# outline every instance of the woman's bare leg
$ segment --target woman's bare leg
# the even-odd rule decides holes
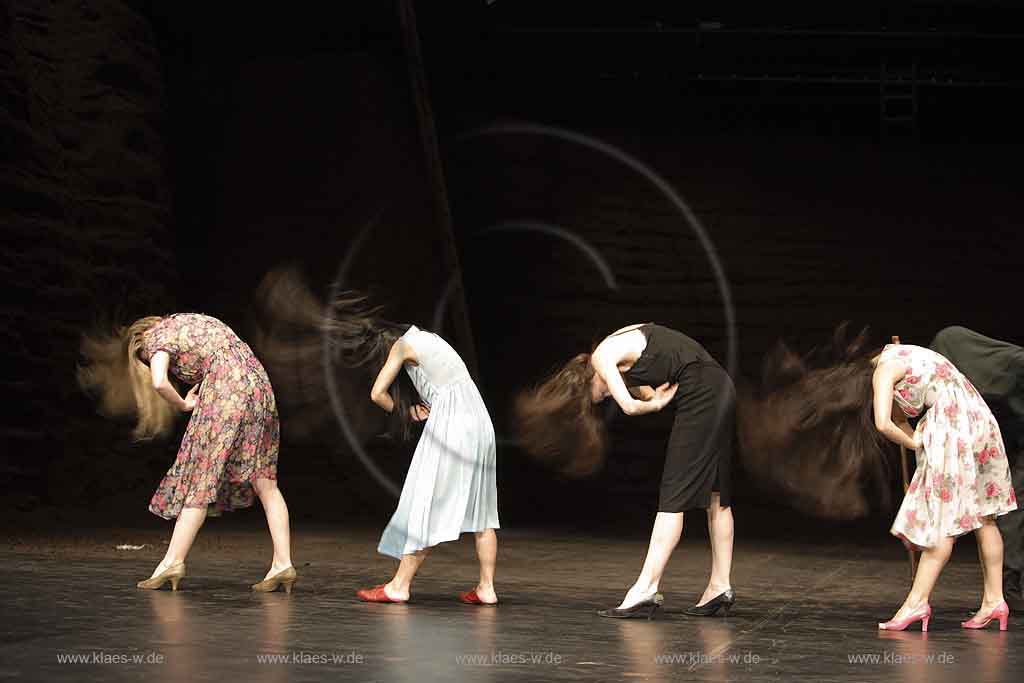
[[[487,529],[475,533],[476,550],[480,566],[480,580],[475,590],[480,599],[486,602],[497,602],[497,597],[494,588],[494,578],[496,566],[497,550],[497,538],[494,529]]]
[[[682,534],[684,519],[684,513],[674,513],[658,512],[656,517],[647,555],[639,577],[627,593],[619,608],[627,608],[656,592],[663,574],[671,555],[678,543]]]
[[[1001,534],[994,521],[990,518],[982,519],[983,525],[975,531],[979,555],[983,567],[984,590],[981,606],[978,611],[979,615],[984,618],[997,606],[1004,601],[1003,590],[1003,542]]]
[[[424,548],[412,554],[403,555],[398,568],[394,577],[384,588],[385,594],[390,598],[396,600],[409,600],[411,582],[429,553],[429,548]]]
[[[156,576],[171,566],[184,562],[207,515],[207,506],[200,507],[186,507],[182,509],[177,518],[169,545],[164,557],[153,572],[151,578]]]
[[[264,509],[273,545],[273,554],[271,566],[265,578],[269,578],[291,566],[289,512],[284,498],[277,485],[275,480],[262,478],[254,480],[253,485]]]
[[[712,553],[712,566],[708,585],[697,605],[702,605],[732,587],[730,581],[734,536],[734,522],[731,507],[721,507],[720,502],[720,494],[713,491],[707,513],[710,544]]]
[[[904,603],[893,618],[900,619],[914,612],[927,603],[942,570],[949,559],[954,545],[954,537],[942,537],[934,547],[923,549],[911,589]]]

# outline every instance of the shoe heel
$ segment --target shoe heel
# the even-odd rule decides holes
[[[999,617],[999,627],[1000,631],[1006,631],[1008,622],[1008,614],[1001,614]]]
[[[723,604],[719,610],[720,614],[723,618],[728,616],[731,606],[730,604]]]
[[[290,581],[285,581],[281,583],[284,587],[286,594],[291,594],[294,580]]]
[[[926,616],[922,618],[922,632],[928,632],[929,623],[930,619],[930,616]]]
[[[648,621],[652,620],[655,615],[660,607],[660,603],[654,603],[649,607],[647,617]]]
[[[168,580],[170,580],[172,591],[177,591],[180,580],[180,577],[172,577]]]

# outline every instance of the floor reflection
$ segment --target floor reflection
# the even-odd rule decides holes
[[[166,680],[183,681],[201,677],[201,666],[195,652],[190,650],[191,636],[196,630],[198,625],[191,622],[187,610],[189,598],[177,592],[159,590],[145,591],[152,614],[156,638],[154,642],[154,650],[164,657],[162,665],[153,672]]]
[[[695,618],[698,637],[701,644],[704,658],[699,667],[691,665],[689,670],[700,670],[706,674],[711,673],[713,680],[729,680],[730,671],[734,672],[745,666],[744,658],[749,658],[750,653],[744,653],[733,651],[734,628],[730,624],[727,619],[711,618]]]
[[[76,563],[33,558],[0,561],[18,588],[0,594],[0,613],[6,614],[6,636],[0,644],[0,677],[58,681],[144,679],[152,682],[369,680],[423,682],[433,680],[535,681],[540,680],[632,680],[871,681],[906,680],[932,683],[1018,680],[1024,667],[1024,631],[1016,618],[1007,632],[962,630],[959,623],[972,601],[965,588],[973,574],[950,567],[949,594],[929,631],[879,632],[875,627],[885,595],[865,606],[878,589],[878,562],[851,560],[830,589],[850,594],[848,602],[808,602],[805,590],[826,563],[810,552],[789,561],[781,551],[760,566],[771,595],[723,619],[686,618],[680,605],[652,620],[603,620],[594,612],[605,603],[618,574],[611,569],[583,576],[578,600],[569,590],[539,595],[532,589],[538,561],[508,570],[520,583],[500,608],[474,608],[456,603],[454,582],[425,584],[411,605],[369,605],[356,601],[347,588],[364,577],[336,580],[341,563],[306,572],[304,589],[292,594],[253,595],[234,575],[240,573],[236,562],[210,559],[183,591],[137,591],[134,563],[87,560]],[[60,657],[162,654],[162,665],[63,663]],[[343,656],[359,653],[360,663],[261,662],[258,655],[288,657],[294,653]],[[852,661],[859,652],[879,657],[878,662]],[[541,661],[514,662],[513,656],[540,656]],[[557,665],[542,661],[547,654],[561,658]],[[893,574],[905,568],[893,563]]]
[[[290,628],[294,602],[289,595],[282,593],[254,593],[253,598],[263,610],[261,642],[253,642],[249,647],[262,655],[273,654],[291,656],[295,650],[302,651],[302,647],[290,638]],[[293,669],[297,665],[293,664],[264,664],[260,667],[262,680],[279,681],[289,680]]]
[[[965,680],[965,673],[970,672],[970,678],[980,681],[996,681],[1001,679],[1006,666],[1006,646],[1005,633],[962,630],[950,633],[944,628],[942,632],[880,631],[878,635],[879,642],[884,644],[878,653],[882,658],[878,667],[892,672],[904,681],[939,682]],[[967,650],[961,647],[962,643],[954,643],[949,640],[949,635],[967,640],[971,645]]]

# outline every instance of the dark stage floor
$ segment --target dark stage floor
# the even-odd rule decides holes
[[[152,681],[377,680],[809,680],[1020,680],[1024,670],[1024,622],[1014,616],[1009,631],[964,632],[958,623],[979,598],[980,575],[972,543],[961,544],[934,597],[932,632],[878,633],[875,623],[896,609],[907,586],[907,565],[896,541],[881,539],[876,546],[790,544],[741,538],[736,549],[737,608],[728,619],[693,619],[681,613],[702,591],[710,555],[701,539],[685,540],[677,552],[663,588],[668,609],[653,622],[600,619],[594,611],[616,603],[641,564],[645,539],[618,540],[563,532],[502,531],[498,588],[503,604],[494,610],[456,604],[454,594],[475,584],[472,540],[443,546],[427,561],[410,605],[373,605],[356,602],[353,589],[386,580],[394,563],[375,554],[377,530],[340,530],[299,526],[295,533],[296,563],[301,577],[294,594],[252,595],[246,586],[262,577],[269,552],[268,538],[257,527],[214,520],[205,528],[189,562],[189,574],[178,593],[137,591],[134,581],[146,577],[161,554],[167,532],[116,529],[62,534],[30,534],[8,538],[2,560],[0,677],[22,680],[148,680]],[[147,545],[139,551],[114,550],[121,543]]]

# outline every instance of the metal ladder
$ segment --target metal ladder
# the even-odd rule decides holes
[[[919,132],[918,123],[919,104],[918,99],[918,57],[911,58],[909,69],[897,70],[892,69],[887,58],[883,57],[880,66],[879,92],[880,116],[880,132],[883,139],[897,136],[918,139]]]

